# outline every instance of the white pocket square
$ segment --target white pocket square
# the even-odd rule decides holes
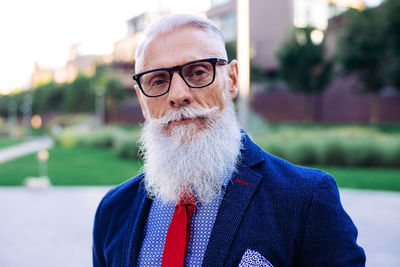
[[[258,252],[254,250],[248,249],[247,249],[242,257],[242,258],[239,264],[239,267],[273,267],[273,265],[264,257]]]

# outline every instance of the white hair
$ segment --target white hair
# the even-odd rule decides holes
[[[136,50],[135,55],[135,70],[138,71],[143,65],[143,58],[145,49],[148,44],[153,38],[157,36],[166,34],[183,28],[190,27],[202,30],[210,34],[222,43],[224,48],[223,51],[215,51],[220,56],[226,59],[227,57],[224,38],[222,33],[216,25],[209,19],[189,14],[169,14],[162,16],[153,22],[148,26],[144,32],[144,38],[139,44]]]

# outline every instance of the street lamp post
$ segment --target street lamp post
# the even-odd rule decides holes
[[[29,93],[29,95],[25,95],[24,99],[23,97],[23,102],[20,108],[21,111],[23,115],[23,125],[25,128],[26,135],[30,136],[31,134],[31,123],[30,121],[32,113],[32,107],[31,109],[32,103],[32,97]]]
[[[8,117],[7,124],[10,130],[10,132],[9,132],[11,137],[15,137],[17,134],[17,113],[17,109],[18,107],[17,102],[13,101],[10,101],[7,106],[8,112]]]
[[[37,156],[39,164],[39,178],[48,178],[48,174],[47,163],[49,156],[49,154],[47,150],[45,149],[41,149],[37,154]]]
[[[239,81],[239,87],[240,91],[239,98],[239,120],[242,126],[245,130],[248,126],[248,117],[249,109],[248,105],[250,88],[250,44],[249,40],[250,36],[249,29],[250,29],[249,20],[249,0],[237,0],[237,37],[238,59]]]
[[[43,149],[39,151],[38,150],[37,156],[39,175],[39,177],[28,177],[24,180],[24,184],[29,188],[38,189],[43,189],[48,188],[52,185],[48,176],[48,169],[47,162],[49,158],[49,154],[48,150],[44,149]]]
[[[98,123],[97,125],[100,126],[102,126],[104,122],[105,108],[105,89],[102,87],[98,87],[96,91],[96,96],[95,107],[96,115]]]

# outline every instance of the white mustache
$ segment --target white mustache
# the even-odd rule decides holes
[[[180,121],[184,119],[189,119],[201,117],[207,117],[215,113],[219,108],[218,106],[213,106],[215,107],[207,108],[199,108],[195,109],[190,107],[183,107],[179,109],[172,109],[168,111],[167,112],[163,117],[156,119],[151,119],[151,122],[157,124],[161,126],[166,126],[171,122],[176,121]]]

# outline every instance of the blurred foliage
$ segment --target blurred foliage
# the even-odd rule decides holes
[[[65,92],[65,96],[63,100],[63,111],[67,113],[74,112],[84,112],[93,111],[94,109],[95,94],[93,78],[79,73],[75,80],[67,86]]]
[[[307,128],[288,125],[279,127],[272,127],[268,129],[262,129],[251,131],[251,135],[257,144],[270,153],[286,159],[297,164],[308,165],[347,166],[357,166],[370,167],[374,166],[387,167],[400,167],[400,132],[384,132],[374,127],[356,126],[322,127]],[[57,144],[64,147],[86,147],[107,148],[111,150],[118,156],[122,158],[140,159],[138,142],[139,136],[139,128],[126,129],[123,127],[111,126],[82,131],[77,131],[70,127],[65,128],[62,132],[54,136]]]
[[[104,93],[106,98],[107,108],[116,109],[123,100],[126,99],[127,94],[123,87],[122,83],[114,74],[112,67],[104,64],[96,66],[96,73],[94,77],[93,76],[95,87],[96,92],[101,94]]]
[[[387,48],[388,56],[389,60],[384,64],[387,68],[388,72],[387,73],[389,81],[400,90],[400,36],[399,32],[400,26],[400,1],[396,0],[385,0],[382,5],[382,10],[384,23],[384,27],[383,32]]]
[[[368,92],[378,92],[384,84],[384,68],[382,68],[386,54],[385,35],[383,31],[384,21],[380,14],[375,14],[382,11],[375,9],[368,9],[361,11],[351,9],[345,14],[348,20],[343,30],[341,38],[339,40],[337,53],[344,70],[348,73],[356,72],[359,76],[364,88]]]
[[[250,80],[256,82],[267,82],[269,79],[267,72],[261,65],[253,61],[255,60],[250,60]],[[237,46],[236,41],[230,41],[232,42],[227,42],[225,43],[225,47],[227,52],[228,60],[231,61],[234,59],[237,59]]]
[[[293,30],[288,40],[283,44],[278,52],[277,56],[279,64],[279,71],[282,78],[288,85],[290,90],[301,93],[310,94],[323,91],[331,80],[332,74],[332,61],[325,59],[324,46],[324,42],[317,44],[313,43],[310,33],[316,29],[311,27],[307,27],[305,28],[297,28]]]
[[[322,128],[306,129],[287,126],[277,130],[253,132],[252,136],[257,144],[270,153],[286,159],[297,164],[312,165],[343,166],[360,166],[369,167],[373,166],[400,167],[400,133],[383,133],[375,128],[369,127],[354,126],[331,128]]]
[[[131,134],[119,132],[114,136],[113,141],[112,148],[115,154],[121,158],[125,158],[140,159],[139,149],[138,142],[139,135],[137,134]]]
[[[13,93],[8,95],[1,95],[0,93],[0,116],[5,117],[7,117],[8,114],[11,107],[9,106],[14,105],[15,105],[17,115],[21,115],[23,111],[26,106],[27,105],[23,103],[31,102],[31,93],[26,91],[22,91],[24,92]]]
[[[228,61],[232,61],[233,59],[237,59],[237,45],[236,41],[232,41],[230,42],[226,42],[225,45],[226,50],[228,59]]]
[[[58,115],[52,119],[47,123],[48,128],[57,127],[66,127],[83,124],[88,124],[93,123],[94,117],[86,113],[66,113],[68,114],[64,114]]]
[[[340,62],[344,71],[349,74],[353,73],[358,75],[363,86],[364,91],[371,94],[370,119],[371,124],[379,121],[379,115],[380,111],[378,93],[386,86],[394,86],[400,89],[400,39],[399,35],[400,23],[400,1],[396,0],[385,0],[379,7],[367,9],[360,11],[351,9],[343,15],[346,20],[346,24],[339,36],[337,54]]]
[[[33,114],[60,113],[94,112],[95,99],[96,95],[104,95],[107,104],[107,108],[113,110],[117,109],[122,100],[126,98],[127,94],[120,80],[118,80],[114,74],[113,69],[108,65],[97,65],[95,75],[89,76],[79,73],[75,80],[69,83],[57,83],[53,81],[43,84],[29,90],[9,95],[0,95],[0,116],[7,117],[10,109],[9,107],[10,103],[17,105],[18,109],[18,115],[21,115],[25,106],[31,104],[31,110]]]
[[[327,86],[331,80],[333,71],[333,64],[331,60],[326,59],[325,52],[325,48],[323,40],[319,43],[312,40],[312,32],[318,33],[316,29],[311,27],[304,28],[295,28],[287,40],[282,45],[277,54],[279,68],[278,72],[281,79],[285,81],[291,91],[304,94],[305,98],[304,107],[306,121],[311,121],[315,120],[315,116],[319,113],[317,100],[309,96],[316,93],[321,93]]]
[[[105,128],[98,131],[93,131],[89,133],[91,134],[85,134],[78,137],[76,141],[78,146],[87,147],[109,148],[113,146],[114,141],[114,137],[113,130],[110,128]]]
[[[33,91],[32,96],[32,111],[36,114],[41,114],[49,112],[56,112],[62,109],[65,96],[68,89],[68,84],[58,84],[52,81],[48,83],[40,85]]]
[[[110,148],[117,156],[122,158],[139,159],[139,148],[138,144],[139,134],[139,129],[135,128],[127,130],[122,127],[115,127],[111,126],[109,127],[95,128],[83,131],[76,130],[72,127],[65,128],[62,132],[52,135],[57,144],[65,148],[78,147]]]

